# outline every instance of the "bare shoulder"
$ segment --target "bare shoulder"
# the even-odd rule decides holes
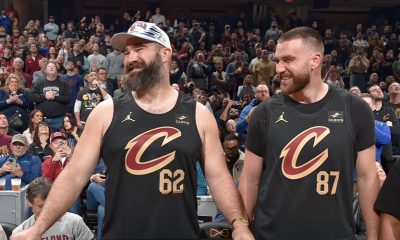
[[[213,115],[209,110],[209,109],[202,104],[197,102],[196,105],[196,122],[198,130],[202,139],[203,139],[204,134],[209,131],[217,130],[217,126],[216,121]]]
[[[114,109],[113,99],[108,99],[98,104],[90,114],[87,120],[85,127],[85,129],[97,131],[95,132],[100,133],[102,137],[110,125],[112,120]]]

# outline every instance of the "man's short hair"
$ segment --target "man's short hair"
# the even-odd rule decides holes
[[[30,183],[27,189],[27,200],[32,203],[33,203],[34,199],[38,197],[39,197],[43,200],[45,200],[47,197],[50,191],[52,184],[52,182],[48,179],[43,177],[39,177],[30,182]]]
[[[97,69],[97,73],[100,69],[101,70],[108,72],[106,68],[102,67],[98,67]]]
[[[281,43],[287,41],[298,39],[302,39],[303,43],[313,47],[317,49],[323,53],[324,51],[324,47],[323,42],[321,36],[318,31],[317,31],[310,27],[297,27],[286,32],[278,39],[278,43]]]
[[[235,140],[238,141],[238,138],[234,135],[230,133],[224,136],[224,141],[231,141]]]

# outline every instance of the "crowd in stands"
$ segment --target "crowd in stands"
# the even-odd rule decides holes
[[[274,51],[278,39],[283,32],[294,27],[305,25],[295,14],[290,14],[287,25],[278,15],[272,15],[257,24],[240,14],[234,24],[211,18],[208,22],[200,22],[195,19],[171,19],[163,15],[160,8],[156,8],[154,15],[148,10],[144,15],[139,11],[132,17],[128,11],[106,27],[99,16],[66,21],[50,16],[47,23],[43,25],[40,20],[30,20],[26,23],[19,22],[19,15],[16,9],[10,7],[1,11],[0,22],[0,133],[0,176],[23,176],[23,183],[28,184],[34,177],[45,176],[53,181],[68,162],[68,158],[72,153],[92,109],[102,101],[121,94],[124,90],[123,73],[123,49],[113,49],[109,42],[114,33],[127,31],[133,22],[140,20],[154,22],[169,34],[173,48],[173,56],[170,68],[171,85],[193,97],[197,101],[207,106],[214,115],[219,125],[221,142],[227,157],[227,165],[237,181],[244,158],[244,145],[250,113],[259,103],[280,92],[279,77],[275,73]],[[309,25],[318,30],[323,38],[325,50],[322,79],[330,85],[348,89],[355,94],[368,93],[372,96],[372,109],[377,120],[389,126],[391,134],[391,142],[383,146],[381,162],[386,172],[394,161],[392,154],[399,154],[400,83],[400,21],[366,25],[360,23],[352,29],[321,29],[316,21]],[[104,192],[105,166],[100,162],[97,170],[92,175],[88,203],[92,209],[104,212]],[[17,161],[18,165],[10,166],[8,159],[21,156],[21,148],[32,164]],[[207,194],[204,176],[200,187],[202,194]]]

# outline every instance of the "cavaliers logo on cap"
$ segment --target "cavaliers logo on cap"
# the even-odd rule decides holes
[[[156,171],[169,164],[174,160],[176,151],[173,151],[169,153],[154,159],[143,161],[142,157],[147,148],[158,139],[163,138],[163,141],[160,147],[161,147],[178,138],[181,136],[181,132],[177,129],[172,127],[160,127],[145,132],[139,135],[133,139],[124,148],[128,150],[125,157],[125,164],[126,170],[130,173],[134,175],[143,175],[151,173]]]
[[[309,141],[314,140],[313,145],[314,147],[324,139],[330,132],[329,128],[321,126],[318,126],[307,129],[299,134],[288,143],[283,149],[281,153],[280,157],[283,158],[282,163],[282,171],[285,176],[290,179],[297,179],[302,178],[308,175],[314,171],[319,167],[327,160],[328,156],[328,149],[326,149],[315,157],[311,159],[302,165],[298,166],[297,163],[298,158],[305,145]]]

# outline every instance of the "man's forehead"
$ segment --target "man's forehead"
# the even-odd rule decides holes
[[[125,48],[132,47],[147,46],[145,45],[155,44],[154,42],[139,38],[128,38],[125,42]]]

